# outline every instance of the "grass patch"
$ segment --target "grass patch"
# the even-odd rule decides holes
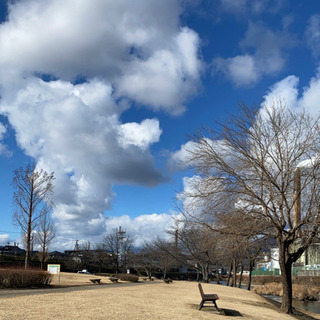
[[[301,284],[293,284],[292,288],[293,292],[292,291],[293,299],[304,301],[310,301],[317,300],[317,296],[319,292],[319,287],[310,286]],[[267,283],[263,285],[255,287],[253,291],[259,294],[263,294],[279,296],[283,296],[282,283],[272,282],[271,283]]]

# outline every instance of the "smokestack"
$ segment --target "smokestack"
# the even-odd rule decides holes
[[[294,196],[293,215],[293,221],[295,227],[301,220],[301,172],[300,168],[296,168],[294,172]]]

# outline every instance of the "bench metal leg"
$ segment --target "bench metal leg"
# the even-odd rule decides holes
[[[200,303],[199,308],[199,310],[201,310],[206,300],[202,300]],[[215,300],[212,301],[217,311],[220,312],[220,309],[219,309]]]

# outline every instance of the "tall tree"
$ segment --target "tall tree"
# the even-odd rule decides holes
[[[262,235],[276,239],[279,249],[279,261],[281,272],[283,291],[281,310],[286,313],[292,313],[292,278],[291,269],[292,265],[301,255],[312,242],[317,234],[320,223],[320,162],[319,117],[312,117],[304,111],[290,111],[281,103],[260,109],[241,106],[239,114],[214,129],[200,130],[192,139],[194,143],[193,148],[189,150],[191,164],[201,178],[197,179],[186,196],[200,201],[207,209],[203,211],[203,215],[209,215],[213,212],[224,212],[224,205],[229,211],[225,213],[230,215],[230,203],[242,218],[243,224],[254,225],[256,220],[265,228],[257,228],[256,232]]]
[[[38,225],[41,218],[48,213],[53,205],[52,198],[54,173],[48,173],[42,169],[36,169],[35,164],[29,165],[25,168],[21,167],[14,171],[14,175],[12,183],[14,190],[13,198],[15,209],[13,216],[14,223],[20,227],[25,237],[26,243],[26,247],[25,268],[27,269],[29,265],[32,238],[32,234]]]
[[[41,264],[41,269],[43,269],[45,263],[48,258],[48,249],[51,242],[52,242],[56,235],[56,230],[54,225],[51,219],[50,212],[50,208],[47,208],[44,213],[39,220],[39,223],[37,228],[37,232],[35,233],[36,241],[40,247],[40,249],[39,253],[38,253]]]
[[[111,233],[107,235],[103,238],[103,243],[108,253],[110,254],[115,266],[116,272],[118,274],[120,266],[125,270],[126,268],[126,262],[127,256],[132,246],[133,242],[130,236],[125,234],[127,233],[120,227],[116,229],[113,229]]]

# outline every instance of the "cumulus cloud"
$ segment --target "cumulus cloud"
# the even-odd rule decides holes
[[[237,86],[248,86],[252,84],[256,83],[259,77],[259,71],[257,68],[256,63],[254,57],[247,55],[224,59],[222,58],[217,58],[214,60],[215,68],[217,72],[221,72],[233,82]]]
[[[195,145],[196,144],[192,141],[188,141],[187,143],[181,146],[180,150],[171,153],[168,159],[167,165],[170,171],[172,171],[183,170],[187,168],[190,161],[190,152],[194,149]]]
[[[125,123],[121,120],[121,114],[133,104],[174,115],[181,114],[185,108],[184,104],[190,96],[196,93],[202,66],[198,53],[200,42],[197,34],[192,29],[179,27],[180,1],[141,0],[138,4],[129,0],[110,1],[100,0],[83,1],[71,0],[66,2],[62,0],[43,1],[39,0],[10,2],[8,18],[0,27],[0,95],[0,113],[6,116],[15,131],[18,145],[29,156],[35,159],[39,167],[55,172],[55,207],[53,216],[56,220],[60,232],[71,237],[80,232],[88,237],[104,233],[106,226],[105,210],[111,209],[115,195],[112,190],[113,184],[131,184],[152,187],[167,180],[157,168],[149,148],[160,140],[162,130],[157,118]],[[4,133],[4,127],[0,125],[0,141]]]
[[[146,150],[151,144],[159,141],[162,131],[159,127],[159,122],[155,119],[146,119],[141,122],[141,124],[133,123],[126,123],[121,125],[119,129],[119,141],[122,147],[126,148],[131,145],[140,147],[141,149]]]
[[[113,197],[112,184],[119,183],[138,184],[148,186],[153,186],[166,180],[157,170],[148,148],[153,143],[158,141],[161,133],[158,121],[154,119],[146,119],[141,124],[135,123],[120,124],[119,119],[119,111],[111,96],[112,88],[98,81],[75,85],[60,80],[49,82],[45,82],[39,78],[27,79],[26,87],[18,91],[13,100],[3,94],[1,111],[7,114],[12,124],[16,129],[16,138],[19,145],[28,155],[38,160],[38,166],[55,172],[55,201],[56,205],[54,216],[65,223],[69,220],[70,224],[60,228],[64,233],[79,230],[79,224],[89,221],[82,230],[89,234],[100,231],[103,211],[111,208],[111,202]]]
[[[320,84],[320,70],[317,70],[316,75],[312,77],[308,85],[301,90],[299,90],[299,78],[292,75],[287,77],[276,83],[272,86],[264,97],[263,107],[267,107],[269,105],[275,104],[275,102],[280,101],[284,102],[288,108],[295,109],[304,109],[314,116],[319,115]]]
[[[156,240],[158,236],[163,239],[167,239],[169,235],[165,232],[169,230],[174,226],[174,215],[168,214],[167,213],[159,214],[154,213],[149,215],[141,215],[134,218],[130,218],[129,216],[125,215],[118,217],[111,217],[106,221],[107,228],[107,232],[111,233],[113,229],[117,229],[120,225],[130,236],[134,240],[134,244],[137,248],[141,246],[146,242]]]
[[[201,65],[198,55],[199,39],[195,32],[187,28],[179,29],[178,24],[180,10],[178,1],[155,1],[141,0],[138,6],[133,1],[122,0],[117,2],[97,0],[79,2],[75,0],[68,1],[58,0],[45,2],[38,0],[11,3],[8,20],[0,27],[0,43],[1,49],[0,62],[3,78],[7,78],[8,73],[14,75],[38,73],[49,74],[64,80],[71,81],[80,75],[89,78],[96,77],[103,78],[113,85],[118,95],[127,97],[156,110],[163,110],[172,114],[178,114],[184,111],[183,102],[196,91]]]
[[[264,102],[261,104],[266,107],[267,106],[275,105],[277,101],[278,102],[282,102],[286,104],[290,108],[295,108],[297,105],[298,91],[298,87],[299,81],[298,77],[292,75],[285,78],[271,86],[267,93],[264,97]]]
[[[286,51],[294,46],[296,40],[286,31],[273,31],[267,28],[263,23],[259,22],[256,23],[250,22],[244,38],[240,41],[239,45],[244,54],[233,57],[225,58],[218,57],[213,60],[214,72],[221,72],[237,86],[248,86],[253,85],[259,81],[262,76],[275,74],[284,68],[286,60]]]
[[[133,241],[133,245],[136,247],[141,247],[146,242],[157,240],[158,238],[170,240],[170,237],[166,231],[171,230],[175,225],[175,221],[176,213],[172,212],[171,214],[167,213],[157,214],[157,213],[141,215],[133,218],[127,215],[117,216],[110,216],[107,220],[95,221],[103,226],[100,228],[103,229],[105,233],[94,233],[89,236],[79,241],[80,245],[89,241],[94,245],[103,241],[103,237],[112,233],[114,229],[121,227]],[[60,232],[50,250],[60,250],[73,248],[76,240],[75,235],[70,233],[68,228],[64,234]],[[83,229],[83,224],[79,226]],[[58,227],[64,227],[62,225]]]

